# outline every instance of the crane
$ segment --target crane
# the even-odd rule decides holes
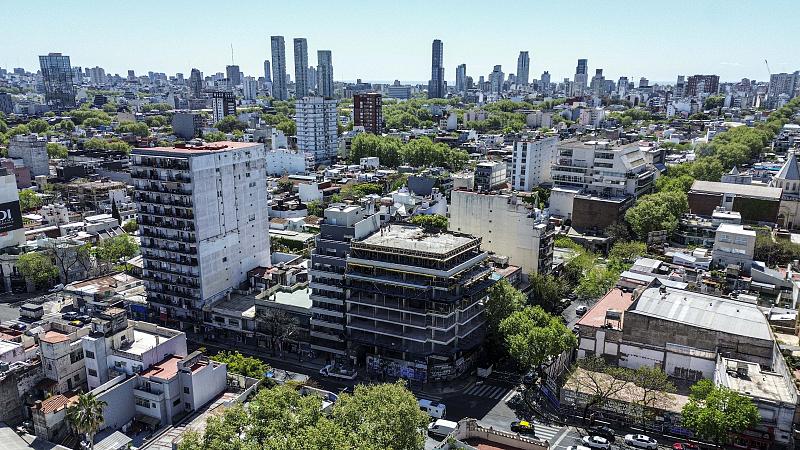
[[[764,60],[764,61],[768,71],[768,73],[770,76],[771,78],[771,71],[769,66],[768,63],[767,59]]]

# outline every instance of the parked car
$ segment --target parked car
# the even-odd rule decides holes
[[[12,325],[11,324],[11,328],[18,331],[24,331],[27,329],[27,325],[20,323],[16,323]]]
[[[582,316],[583,315],[588,311],[588,307],[584,305],[579,305],[581,306],[577,306],[575,311],[578,316]]]
[[[521,434],[526,434],[535,437],[535,431],[533,423],[524,420],[522,421],[515,421],[511,423],[510,427],[512,432],[515,432]]]
[[[614,430],[607,426],[595,426],[587,429],[587,433],[591,436],[598,436],[602,437],[606,439],[610,442],[615,442],[615,435]]]
[[[432,400],[426,399],[419,399],[418,403],[421,410],[433,418],[438,419],[443,419],[446,414],[446,405],[442,403],[436,402]]]
[[[62,314],[62,319],[69,321],[76,320],[79,315],[76,311],[70,311]]]
[[[687,442],[677,442],[672,445],[673,450],[700,450],[700,446],[696,444]]]
[[[90,323],[92,319],[91,316],[85,314],[83,315],[79,315],[79,316],[75,318],[80,321],[84,324]]]
[[[607,450],[611,450],[611,445],[609,441],[605,438],[600,436],[585,436],[582,443],[592,449]]]
[[[658,442],[654,439],[648,436],[640,434],[627,434],[624,439],[625,443],[634,447],[641,448],[649,450],[657,450],[658,446]]]
[[[78,327],[82,326],[83,324],[81,321],[76,319],[69,322],[70,325]]]

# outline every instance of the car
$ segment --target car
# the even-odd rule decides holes
[[[646,435],[640,434],[629,434],[625,436],[624,441],[627,444],[634,447],[641,448],[649,450],[657,450],[658,446],[658,442],[654,439]]]
[[[11,328],[18,331],[24,331],[27,329],[27,325],[20,323],[16,323],[12,325],[11,324]]]
[[[588,310],[587,306],[583,305],[581,305],[576,307],[576,314],[580,316],[584,315]]]
[[[584,445],[592,449],[607,450],[611,450],[611,445],[607,439],[603,437],[599,436],[585,436],[582,440]]]
[[[600,426],[595,426],[587,429],[587,433],[592,436],[598,436],[602,437],[606,439],[610,442],[615,442],[615,435],[614,430],[607,426],[598,425]]]
[[[83,323],[79,320],[76,319],[69,322],[70,325],[79,327],[83,325]]]
[[[512,432],[515,432],[521,434],[526,434],[535,437],[535,429],[533,423],[523,420],[521,421],[515,421],[511,423],[510,427]]]
[[[79,315],[77,312],[73,311],[69,311],[62,314],[62,319],[70,321],[75,320],[76,320]]]
[[[92,319],[91,316],[84,314],[76,317],[76,320],[78,320],[85,324],[91,322]]]
[[[700,446],[696,444],[687,442],[677,442],[672,445],[673,450],[700,450]]]

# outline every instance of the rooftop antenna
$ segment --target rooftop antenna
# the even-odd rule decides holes
[[[234,60],[234,56],[232,42],[231,45],[231,59],[232,65],[235,65]]]

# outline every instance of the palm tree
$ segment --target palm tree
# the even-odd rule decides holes
[[[71,406],[67,410],[67,421],[74,429],[78,433],[87,437],[90,444],[90,449],[94,449],[94,437],[103,421],[103,410],[107,403],[99,399],[92,393],[80,394],[77,403]]]

